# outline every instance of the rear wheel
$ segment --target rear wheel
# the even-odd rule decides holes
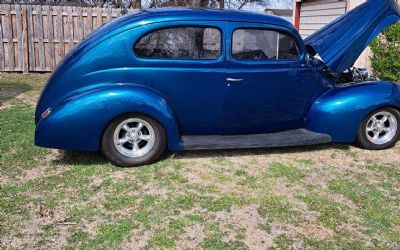
[[[166,137],[164,129],[158,122],[151,118],[140,114],[128,114],[117,118],[109,124],[104,133],[102,140],[102,151],[107,159],[118,166],[129,167],[144,165],[149,164],[159,159],[166,149]]]
[[[395,110],[391,108],[383,108],[375,111],[365,118],[361,124],[358,130],[357,139],[357,144],[363,148],[373,150],[380,150],[390,148],[395,145],[399,138],[399,134],[400,118],[399,113]]]

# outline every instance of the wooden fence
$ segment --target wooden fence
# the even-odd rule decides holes
[[[118,9],[90,8],[64,6],[17,5],[16,5],[0,4],[0,71],[19,72],[41,72],[52,71],[69,50],[95,28],[119,16],[122,10]]]

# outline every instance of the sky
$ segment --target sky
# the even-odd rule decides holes
[[[288,5],[280,2],[281,1],[277,1],[273,2],[272,0],[272,3],[267,6],[266,5],[262,5],[258,3],[249,3],[245,5],[242,9],[244,10],[253,11],[263,11],[267,8],[276,9],[290,9],[293,7]]]
[[[286,4],[281,2],[282,1],[268,1],[271,2],[271,3],[267,5],[254,2],[247,3],[242,9],[242,10],[253,11],[259,12],[257,11],[263,12],[266,8],[277,9],[290,9],[293,7],[291,6]],[[142,0],[142,6],[146,8],[149,4],[152,1],[146,0]],[[231,0],[232,4],[236,2],[236,6],[241,5],[239,4],[241,3],[236,0]],[[229,1],[226,1],[225,6],[227,8],[229,8]]]

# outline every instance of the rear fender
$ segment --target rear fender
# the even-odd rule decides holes
[[[107,125],[115,118],[125,113],[137,112],[147,115],[158,121],[164,128],[166,132],[168,141],[168,148],[172,151],[178,151],[182,149],[177,118],[172,108],[162,96],[157,92],[147,87],[133,84],[114,84],[88,91],[70,98],[57,106],[52,108],[51,113],[47,118],[42,118],[37,125],[35,133],[35,144],[44,147],[74,150],[91,151],[98,151],[100,147],[102,135]]]
[[[389,82],[369,82],[358,84],[351,84],[335,87],[317,99],[310,109],[306,122],[306,128],[312,131],[328,134],[332,137],[332,142],[344,142],[351,143],[355,141],[358,128],[361,123],[369,113],[378,108],[389,106],[398,109],[400,108],[400,96],[399,85]]]

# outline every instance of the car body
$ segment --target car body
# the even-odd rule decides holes
[[[395,0],[370,0],[304,40],[290,23],[278,17],[255,13],[207,9],[171,8],[150,10],[126,15],[107,24],[95,31],[68,54],[53,73],[43,91],[37,106],[35,117],[36,126],[35,144],[42,147],[88,151],[100,151],[106,128],[114,119],[125,114],[135,113],[147,116],[159,123],[165,132],[167,148],[174,152],[189,149],[200,149],[305,145],[332,142],[352,143],[356,141],[358,129],[363,120],[373,111],[386,106],[400,110],[400,86],[392,82],[374,81],[338,84],[333,77],[350,68],[367,45],[387,26],[399,20],[400,8]],[[181,39],[188,39],[187,45],[178,46]],[[172,38],[175,44],[168,44]]]

